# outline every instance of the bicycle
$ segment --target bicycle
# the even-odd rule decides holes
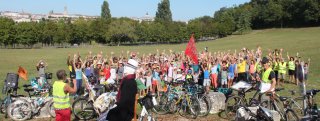
[[[208,115],[211,109],[212,104],[210,103],[212,103],[210,99],[206,93],[205,92],[205,91],[201,86],[193,84],[188,84],[190,85],[185,85],[185,87],[188,91],[190,93],[196,96],[199,101],[200,105],[200,109],[198,113],[199,118],[200,117],[204,117]]]
[[[104,93],[99,96],[98,97],[96,91],[104,88],[104,86],[100,86],[96,87],[91,86],[88,80],[84,74],[83,73],[84,80],[87,85],[88,89],[88,93],[86,96],[80,97],[75,100],[72,105],[72,112],[76,118],[77,119],[84,120],[88,120],[100,115],[111,109],[114,105],[116,101],[116,97],[117,93],[115,92],[110,92]]]
[[[173,111],[176,112],[178,112],[181,116],[186,117],[190,115],[191,116],[190,118],[196,119],[199,114],[200,108],[200,103],[196,95],[194,95],[183,88],[179,97],[177,98],[173,98],[169,103],[170,106],[175,106]]]
[[[315,102],[314,97],[319,91],[320,93],[320,90],[315,89],[311,89],[311,90],[306,91],[306,95],[304,96],[307,100],[307,106],[305,110],[304,109],[304,114],[305,114],[303,118],[301,119],[304,121],[319,121],[320,119],[319,109],[318,108],[316,103]]]
[[[237,95],[233,95],[229,97],[226,101],[225,110],[225,114],[226,114],[228,118],[234,117],[236,112],[240,105],[251,106],[257,106],[259,104],[259,100],[256,99],[258,95],[260,96],[261,95],[260,93],[259,95],[260,91],[259,89],[256,89],[256,83],[251,83],[251,86],[246,88],[232,89],[238,92],[238,94]],[[254,90],[256,90],[255,94],[250,98],[248,102],[246,98],[246,93],[253,91]]]
[[[17,96],[16,91],[18,88],[8,88],[4,89],[7,91],[5,91],[6,97],[1,101],[0,108],[0,112],[6,115],[3,116],[6,118],[8,117],[7,108],[10,104],[16,100],[16,98],[23,97],[25,96],[23,95],[18,95]]]
[[[138,99],[138,102],[139,104],[142,108],[141,112],[139,116],[138,121],[144,121],[145,118],[147,118],[147,121],[155,121],[157,120],[156,116],[154,116],[151,110],[153,109],[154,105],[152,101],[152,97],[151,93],[148,93],[145,97]]]
[[[291,107],[291,99],[292,98],[288,97],[281,96],[275,93],[266,93],[266,95],[270,97],[270,100],[266,100],[261,103],[261,105],[271,110],[273,110],[277,111],[280,115],[282,120],[291,121],[299,121],[299,118],[295,112]],[[278,88],[274,91],[277,92],[285,89],[283,88]],[[282,102],[283,108],[282,108],[277,104],[281,102],[280,101]]]
[[[50,114],[50,116],[55,116],[53,105],[52,106],[53,102],[52,97],[49,97],[49,91],[48,89],[44,89],[36,90],[32,88],[27,88],[31,86],[32,85],[23,85],[24,89],[25,87],[24,91],[28,93],[29,96],[27,97],[23,97],[17,98],[14,102],[9,105],[7,109],[8,115],[11,119],[16,120],[26,120],[31,118],[36,115],[39,115],[42,108],[46,107],[47,109],[48,114]],[[40,96],[38,97],[32,97],[34,96]],[[30,93],[33,92],[33,94]]]

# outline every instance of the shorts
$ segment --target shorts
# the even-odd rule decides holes
[[[60,110],[55,110],[56,118],[55,117],[56,121],[70,121],[71,119],[71,112],[70,108],[66,109]]]
[[[152,85],[158,85],[158,80],[153,80],[152,83]]]
[[[234,80],[234,73],[228,73],[228,79],[232,80],[233,78]]]
[[[278,75],[278,79],[285,79],[285,73],[279,73]]]
[[[221,85],[227,85],[227,79],[221,79]]]
[[[295,70],[289,70],[289,76],[291,76],[295,75]]]
[[[304,80],[308,80],[308,74],[304,74]]]
[[[210,86],[210,79],[204,79],[203,84],[203,86]]]

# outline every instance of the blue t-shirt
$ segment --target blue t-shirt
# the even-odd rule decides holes
[[[153,76],[153,78],[159,81],[160,81],[160,77],[158,72],[154,71]]]
[[[205,70],[204,73],[204,79],[209,79],[210,77],[209,78],[210,74],[208,70]]]
[[[89,67],[90,68],[86,68],[85,71],[86,76],[89,77],[91,74],[91,68]]]
[[[75,69],[76,75],[76,79],[82,79],[82,73],[81,69]]]
[[[230,64],[228,71],[228,73],[234,73],[235,71],[236,66],[237,68],[236,64]]]
[[[194,71],[194,73],[198,73],[199,71],[199,65],[197,64],[193,64],[192,67]]]

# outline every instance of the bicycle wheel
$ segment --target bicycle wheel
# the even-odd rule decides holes
[[[8,115],[11,119],[21,121],[26,120],[30,118],[32,114],[32,107],[31,105],[27,100],[23,99],[17,99],[16,101],[10,104],[9,105],[7,108],[7,113]]]
[[[208,115],[211,109],[211,102],[209,98],[205,95],[200,96],[202,95],[200,95],[199,101],[200,105],[200,109],[198,113],[200,114],[197,116],[202,117],[203,117]]]
[[[299,118],[295,112],[291,109],[287,109],[285,113],[285,120],[288,121],[299,121]]]
[[[160,96],[155,98],[157,99],[156,100],[158,104],[154,106],[152,110],[154,111],[152,112],[154,112],[161,115],[167,114],[169,111],[169,107],[168,103],[169,105],[168,99],[168,95],[164,93]]]
[[[199,100],[195,97],[194,98],[190,98],[190,102],[187,101],[187,99],[183,99],[181,103],[181,106],[178,112],[179,112],[180,115],[187,118],[196,119],[198,115],[198,113],[200,109],[200,104]]]
[[[53,103],[55,102],[51,101],[47,103],[47,108],[46,106],[47,110],[47,111],[50,115],[50,116],[54,118],[56,115],[54,109]]]
[[[225,107],[225,113],[228,119],[229,118],[234,118],[236,113],[236,112],[241,104],[243,104],[241,97],[237,96],[231,96],[233,97],[229,97],[226,102]]]
[[[8,97],[7,97],[2,101],[1,106],[1,113],[3,113],[5,118],[7,118],[8,117],[7,108],[9,105],[10,103],[11,105],[12,99]]]
[[[77,119],[84,120],[88,120],[93,118],[95,113],[94,109],[93,104],[90,100],[89,102],[86,98],[78,98],[77,101],[76,99],[72,105],[72,112]]]

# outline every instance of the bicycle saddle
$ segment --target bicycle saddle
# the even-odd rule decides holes
[[[279,91],[284,90],[284,88],[276,88],[275,90],[276,92]]]
[[[30,92],[35,90],[33,89],[31,89],[27,88],[29,89],[24,89],[25,92]]]
[[[281,96],[279,97],[280,101],[287,101],[285,100],[289,99],[289,97]]]

